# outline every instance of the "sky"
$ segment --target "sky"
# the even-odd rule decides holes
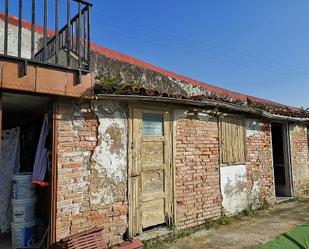
[[[155,0],[151,1],[139,0],[91,0],[94,5],[92,13],[93,32],[92,37],[95,42],[102,45],[146,61],[175,72],[209,83],[235,91],[268,99],[294,106],[309,107],[309,8],[309,0],[219,0]]]
[[[309,12],[309,0],[190,0],[112,0],[88,0],[94,4],[92,11],[92,40],[96,43],[143,60],[169,70],[189,77],[234,91],[268,99],[289,105],[307,108],[309,104]],[[25,7],[30,4],[30,0],[25,0]],[[51,15],[54,8],[49,8]],[[63,5],[67,1],[61,0]]]

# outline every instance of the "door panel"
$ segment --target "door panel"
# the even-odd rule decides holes
[[[138,221],[134,221],[133,230],[136,233],[141,233],[144,228],[166,223],[172,212],[171,203],[172,184],[171,165],[171,137],[169,116],[169,112],[165,111],[146,110],[138,109],[133,109],[132,160],[132,170],[131,178],[132,186],[136,188],[132,192],[132,202],[135,208],[133,217]]]

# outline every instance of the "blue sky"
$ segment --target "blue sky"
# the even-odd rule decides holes
[[[92,14],[93,32],[92,36],[95,42],[105,46],[147,61],[151,63],[205,82],[209,82],[228,89],[277,101],[291,105],[309,107],[309,14],[309,1],[305,0],[292,1],[288,0],[196,0],[192,1],[184,0],[161,0],[149,1],[141,0],[119,1],[93,0],[94,5]]]
[[[94,5],[92,12],[92,38],[94,42],[109,48],[125,53],[175,72],[209,83],[232,90],[260,97],[295,106],[309,107],[309,42],[309,0],[303,0],[196,0],[115,0],[111,1],[103,0],[90,0]],[[49,7],[50,14],[53,15],[53,8]],[[25,6],[30,4],[30,0],[26,0]]]

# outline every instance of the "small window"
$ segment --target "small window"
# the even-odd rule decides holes
[[[231,164],[236,164],[245,163],[245,134],[244,117],[240,116],[231,116],[233,115],[222,118],[221,123],[221,145],[222,163],[230,165]]]
[[[148,136],[162,136],[163,134],[163,114],[146,113],[142,113],[142,131],[143,135]]]

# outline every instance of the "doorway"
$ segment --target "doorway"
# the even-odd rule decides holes
[[[2,212],[0,212],[0,248],[24,247],[29,246],[38,248],[45,247],[49,242],[50,221],[51,217],[52,169],[53,117],[53,99],[49,97],[33,95],[12,93],[2,93],[2,152],[0,164],[0,187],[0,195],[2,198]],[[26,231],[24,235],[16,229],[20,227]],[[24,246],[20,245],[24,242]]]
[[[129,168],[130,204],[130,234],[137,235],[147,230],[162,226],[168,226],[172,223],[173,205],[173,186],[171,136],[171,131],[170,112],[166,111],[151,109],[142,109],[134,108],[130,110],[131,116],[131,157],[131,162]]]
[[[288,127],[288,125],[283,123],[271,123],[272,141],[273,163],[274,172],[275,190],[277,201],[284,198],[292,196],[291,183],[290,161],[289,150]]]

